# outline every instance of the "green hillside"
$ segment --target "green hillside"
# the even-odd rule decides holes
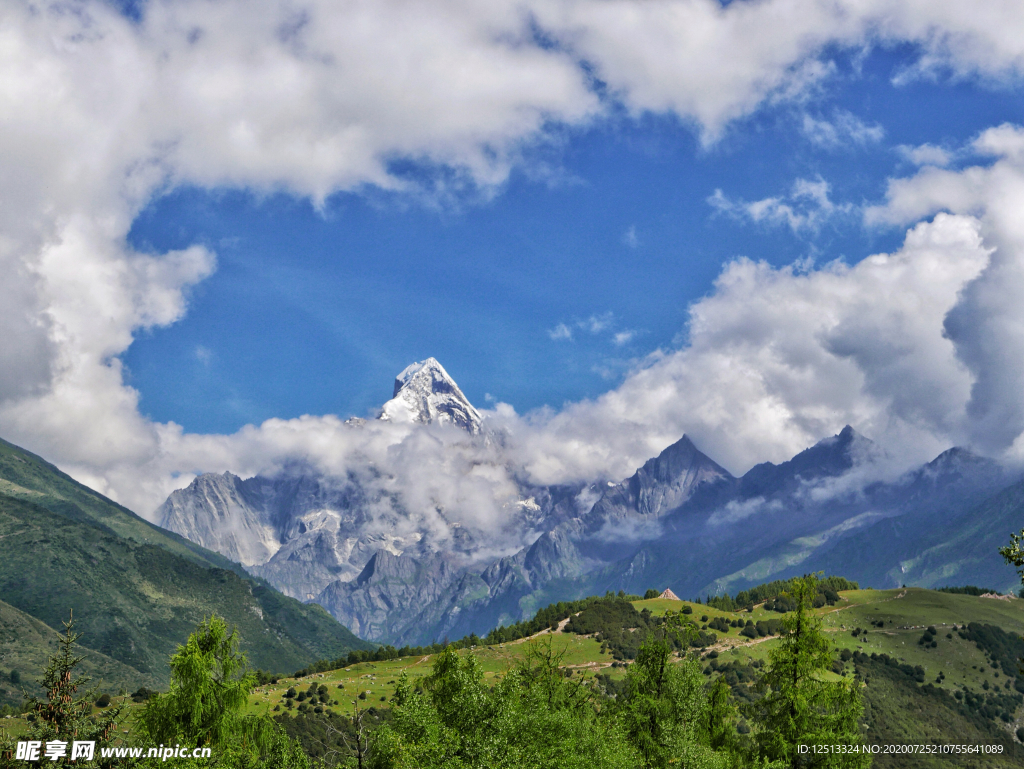
[[[1019,644],[1024,655],[1024,599],[1002,600],[916,589],[881,591],[870,590],[844,591],[835,605],[817,609],[837,647],[837,664],[859,675],[864,684],[866,741],[875,745],[890,741],[958,742],[1002,746],[1002,756],[981,758],[875,759],[876,767],[1024,767],[1024,747],[1013,735],[1024,723],[1024,679],[1001,664],[997,654],[951,628],[991,626]],[[349,715],[356,708],[387,708],[402,671],[415,682],[431,673],[432,656],[416,655],[388,661],[363,663],[298,679],[289,677],[260,687],[250,697],[250,710],[300,720]],[[691,618],[716,635],[715,642],[700,651],[708,678],[725,677],[740,704],[757,695],[749,688],[777,637],[743,635],[747,622],[766,623],[783,615],[758,607],[752,611],[728,612],[693,603],[654,599],[631,602],[640,614],[660,615],[689,606]],[[568,675],[596,682],[603,691],[612,692],[625,675],[627,663],[618,661],[601,634],[583,635],[567,632],[569,622],[562,622],[563,631],[546,629],[526,639],[474,648],[462,653],[477,656],[488,680],[497,680],[535,645],[551,643]],[[290,688],[307,692],[310,685],[326,687],[328,704],[293,699],[289,709],[285,695]],[[1016,700],[1008,722],[989,706],[998,697],[1002,704]],[[936,627],[936,647],[918,643],[930,626]],[[301,722],[289,731],[300,735],[316,728]],[[712,627],[737,622],[724,631]]]
[[[81,485],[41,459],[3,442],[0,446],[0,595],[7,604],[56,629],[73,609],[83,646],[125,667],[110,673],[110,681],[131,681],[128,688],[168,682],[167,658],[205,616],[216,613],[237,627],[252,664],[269,670],[292,671],[320,658],[334,658],[354,649],[373,648],[348,631],[319,606],[307,605],[278,593],[264,582],[247,576],[241,567],[158,528]],[[29,654],[30,641],[23,641],[21,654]]]
[[[78,482],[38,456],[0,439],[0,495],[33,503],[70,519],[93,523],[119,537],[133,540],[138,543],[157,545],[173,553],[202,564],[240,571],[239,565],[176,534],[152,524],[131,511]]]
[[[37,680],[49,657],[56,649],[56,632],[53,628],[8,604],[0,601],[0,699],[0,705],[19,706],[26,697],[37,693]],[[144,674],[99,652],[85,649],[83,653],[82,672],[93,680],[93,685],[100,691],[115,693],[127,690],[134,691],[138,686],[155,687],[159,679]],[[18,682],[12,681],[12,671]]]
[[[942,529],[934,532],[918,555],[901,563],[900,567],[906,582],[937,587],[949,584],[963,584],[963,574],[970,573],[975,581],[1001,589],[1020,587],[1010,567],[992,555],[1008,543],[1009,533],[1019,531],[1024,525],[1024,481],[1003,490],[963,516],[949,529],[955,533],[951,536]]]
[[[1024,747],[1015,735],[1024,724],[1024,677],[1018,674],[1017,659],[1024,654],[1024,600],[989,598],[916,589],[843,591],[834,603],[815,610],[836,646],[834,673],[855,674],[862,685],[864,745],[899,743],[984,745],[1001,753],[985,756],[875,756],[874,767],[985,767],[995,769],[1024,766]],[[616,641],[621,635],[659,627],[656,619],[669,611],[689,610],[686,615],[703,631],[705,647],[697,649],[708,682],[721,677],[730,685],[734,702],[741,707],[759,696],[752,686],[778,637],[774,632],[781,614],[759,605],[752,610],[726,611],[695,603],[659,599],[633,600],[610,596],[589,600],[579,613],[551,623],[526,638],[488,645],[482,642],[460,652],[478,658],[486,682],[497,683],[512,667],[538,649],[550,648],[568,678],[589,683],[600,697],[618,697],[630,662],[619,653],[630,646]],[[357,710],[370,712],[370,723],[386,722],[399,678],[405,672],[415,689],[431,673],[434,656],[418,653],[390,660],[363,662],[304,676],[267,680],[251,693],[247,713],[276,716],[312,755],[336,758],[346,752],[340,735],[353,728],[349,717]],[[4,726],[17,735],[27,727],[22,718],[9,719]],[[742,713],[735,719],[741,733],[747,726]]]

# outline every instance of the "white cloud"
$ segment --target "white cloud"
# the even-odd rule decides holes
[[[1024,128],[1006,125],[984,131],[973,144],[974,152],[996,158],[989,166],[974,166],[957,171],[926,167],[912,177],[890,181],[885,204],[866,210],[866,221],[875,224],[897,224],[917,220],[941,211],[978,217],[986,244],[993,249],[992,260],[979,276],[963,288],[961,299],[945,320],[944,332],[955,346],[958,359],[970,372],[973,380],[967,410],[970,441],[988,452],[1010,451],[1024,459],[1024,332],[1024,309],[1019,298],[1024,295],[1024,225],[1019,214],[1024,206]]]
[[[614,315],[609,311],[599,315],[595,314],[584,320],[577,322],[576,326],[593,334],[598,334],[607,330],[611,327],[614,321]]]
[[[805,230],[816,231],[832,216],[850,213],[853,205],[846,203],[837,205],[829,197],[830,185],[820,177],[815,180],[799,179],[794,182],[791,192],[787,196],[771,197],[751,202],[731,199],[718,188],[706,201],[717,211],[735,218],[775,226],[788,226],[795,234]]]
[[[863,146],[881,141],[886,133],[880,124],[868,125],[848,111],[837,111],[830,120],[815,118],[807,113],[802,116],[802,132],[814,144],[827,149],[837,149],[849,146]]]
[[[983,245],[979,221],[967,216],[940,215],[932,222],[915,225],[898,253],[873,255],[852,267],[837,261],[817,269],[776,268],[742,258],[727,265],[709,296],[690,307],[689,344],[680,350],[657,352],[631,373],[619,387],[594,400],[569,405],[559,412],[544,411],[518,418],[497,412],[493,420],[508,427],[521,459],[538,481],[605,476],[619,479],[685,433],[714,458],[737,473],[764,459],[780,461],[849,424],[890,448],[898,462],[922,461],[969,437],[972,377],[943,326],[963,291],[988,264],[989,250]]]
[[[614,313],[609,311],[599,314],[593,314],[587,318],[574,321],[571,325],[564,323],[560,323],[546,332],[553,341],[573,341],[577,330],[595,336],[607,333],[611,335],[611,340],[614,345],[621,346],[631,341],[637,335],[635,330],[625,329],[618,331],[614,330],[616,325]]]
[[[639,241],[636,230],[636,227],[631,225],[624,234],[622,240],[623,244],[632,249],[636,249],[639,245]]]
[[[560,323],[547,332],[550,338],[555,341],[560,341],[564,340],[569,341],[573,341],[573,332],[571,328],[564,323]]]
[[[377,187],[417,194],[455,194],[464,189],[494,190],[554,125],[586,126],[619,103],[632,113],[672,112],[711,142],[730,123],[768,101],[804,98],[835,71],[825,51],[906,40],[924,52],[918,69],[945,67],[957,76],[1018,77],[1024,70],[1024,23],[1014,2],[802,0],[720,3],[715,0],[550,0],[410,3],[308,0],[300,13],[286,0],[150,0],[134,23],[100,0],[53,1],[0,7],[0,271],[0,434],[48,457],[145,514],[196,469],[230,469],[242,473],[271,466],[289,454],[342,457],[342,429],[329,417],[266,423],[228,436],[196,436],[140,416],[137,393],[125,384],[118,359],[140,329],[174,323],[187,309],[189,288],[215,269],[216,255],[199,246],[168,254],[135,254],[125,241],[133,219],[154,195],[179,185],[283,191],[320,201],[335,191]],[[777,457],[843,420],[879,426],[885,398],[893,402],[893,425],[945,436],[934,409],[889,392],[885,373],[907,360],[935,361],[935,402],[951,409],[945,422],[957,423],[958,396],[971,378],[955,360],[949,365],[929,323],[984,250],[969,241],[972,220],[960,216],[915,230],[915,238],[948,237],[946,247],[909,245],[874,267],[833,267],[804,276],[743,261],[728,266],[712,296],[694,307],[690,348],[656,356],[608,397],[528,419],[523,451],[537,477],[567,477],[591,467],[619,470],[689,429],[735,468],[757,455]],[[862,281],[885,296],[887,285],[877,273],[905,286],[889,313],[907,335],[869,350],[842,309],[863,300],[880,318],[887,310],[858,295]],[[966,205],[942,205],[979,213],[985,238],[999,245],[1016,242],[995,194],[973,189],[967,173],[941,182]],[[805,228],[829,198],[811,183],[746,214]],[[748,292],[752,324],[767,324],[763,351],[718,310]],[[993,133],[977,147],[1002,154],[986,178],[997,185],[1010,173],[1012,136]],[[425,191],[390,170],[397,159],[442,170]],[[950,322],[962,360],[985,386],[988,364],[966,351],[983,349]],[[918,288],[916,259],[935,263],[938,278]],[[927,298],[921,321],[911,322],[906,307],[919,288]],[[963,305],[991,311],[980,281]],[[609,86],[605,102],[591,88],[590,72]],[[888,210],[913,209],[894,187]],[[794,309],[763,308],[760,290]],[[479,478],[465,498],[502,483]],[[961,259],[954,268],[935,255],[944,248]],[[786,293],[797,284],[811,293],[804,297]]]
[[[896,147],[897,152],[906,160],[918,166],[928,166],[945,167],[953,160],[953,154],[942,147],[926,143],[918,146],[900,145]]]

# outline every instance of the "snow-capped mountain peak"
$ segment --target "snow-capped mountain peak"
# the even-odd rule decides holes
[[[456,426],[475,434],[480,432],[483,419],[438,361],[431,357],[423,361],[411,364],[399,374],[395,381],[393,398],[383,405],[380,419],[386,421],[448,424]]]

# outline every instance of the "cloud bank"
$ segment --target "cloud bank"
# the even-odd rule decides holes
[[[762,104],[806,98],[835,71],[826,52],[903,41],[921,54],[901,78],[942,73],[1014,81],[1024,70],[1024,27],[1016,3],[772,0],[721,4],[713,0],[546,0],[430,3],[255,0],[150,0],[132,21],[98,0],[23,2],[0,7],[0,271],[0,435],[45,455],[93,486],[145,514],[199,470],[268,471],[296,456],[336,470],[367,456],[381,470],[405,470],[410,440],[442,471],[447,460],[411,436],[375,426],[354,434],[333,416],[269,421],[229,436],[185,434],[177,425],[154,423],[138,413],[138,394],[125,384],[118,358],[141,330],[173,323],[187,312],[189,290],[216,268],[216,254],[198,246],[172,253],[136,254],[125,240],[133,219],[152,197],[179,185],[283,191],[321,201],[333,192],[373,187],[422,196],[497,191],[513,166],[529,163],[529,150],[562,126],[585,126],[613,111],[673,113],[709,143]],[[737,472],[757,460],[783,458],[846,423],[922,454],[966,440],[995,453],[1021,454],[1024,419],[1019,297],[1024,270],[1020,248],[1021,132],[1006,126],[982,135],[974,149],[990,159],[962,171],[927,168],[892,184],[885,204],[869,212],[870,223],[912,227],[900,252],[801,273],[741,259],[727,265],[710,295],[692,307],[688,343],[642,361],[621,387],[595,400],[523,416],[502,405],[491,414],[534,481],[568,480],[602,474],[619,478],[684,432]],[[509,478],[470,463],[448,469],[467,480],[443,503],[466,512],[483,495],[501,501]],[[394,170],[400,160],[438,171],[429,190]],[[447,493],[424,480],[406,493],[427,509]],[[815,123],[814,136],[832,135]]]

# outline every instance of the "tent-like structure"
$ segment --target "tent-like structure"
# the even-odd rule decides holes
[[[660,599],[666,599],[676,601],[682,601],[671,589],[667,588],[657,597]]]

